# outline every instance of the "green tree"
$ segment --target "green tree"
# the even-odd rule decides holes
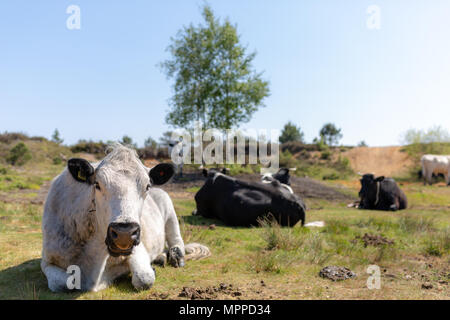
[[[144,142],[144,147],[148,147],[156,149],[157,147],[157,143],[152,137],[148,137]]]
[[[59,129],[55,129],[55,130],[52,136],[52,141],[58,144],[64,143],[63,142],[64,140],[60,138],[60,134],[58,130]]]
[[[449,131],[444,128],[440,126],[434,126],[425,131],[425,130],[410,129],[403,134],[401,139],[403,144],[410,145],[410,144],[427,143],[446,143],[450,142],[450,135]]]
[[[180,30],[175,38],[171,38],[171,43],[168,48],[172,58],[161,63],[161,67],[169,79],[174,78],[174,94],[170,101],[171,108],[166,118],[166,122],[174,127],[191,128],[194,121],[202,121],[204,128],[211,127],[222,129],[230,129],[250,120],[252,116],[262,104],[264,98],[269,95],[268,82],[262,79],[262,74],[254,71],[252,65],[255,53],[246,54],[246,49],[241,43],[235,26],[227,19],[223,22],[215,18],[211,8],[207,4],[203,9],[204,24],[196,26],[190,25]]]
[[[341,129],[336,127],[333,123],[326,123],[322,128],[319,133],[319,134],[321,138],[327,145],[332,146],[338,144],[339,141],[342,137]]]
[[[367,147],[368,146],[366,142],[364,140],[360,141],[357,145],[359,147]]]
[[[300,127],[298,127],[293,123],[290,121],[284,125],[283,129],[279,138],[279,143],[284,143],[294,141],[303,142],[304,134],[301,130]]]
[[[136,148],[137,147],[135,143],[133,141],[131,137],[127,135],[124,135],[121,140],[120,143],[124,145],[129,146]]]

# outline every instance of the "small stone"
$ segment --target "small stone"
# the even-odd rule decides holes
[[[215,230],[216,229],[216,225],[215,224],[211,224],[210,226],[209,224],[209,229],[211,230]]]
[[[410,275],[406,275],[405,278],[407,280],[411,280],[412,278],[412,276]]]

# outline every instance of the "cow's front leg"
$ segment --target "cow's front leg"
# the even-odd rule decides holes
[[[182,248],[178,245],[176,245],[169,248],[168,255],[167,259],[169,264],[174,267],[184,267],[185,263],[184,258],[185,253],[184,252],[184,248]]]
[[[167,253],[167,262],[174,267],[183,267],[185,264],[184,260],[185,252],[184,243],[181,234],[177,217],[175,211],[172,207],[165,225],[166,240],[168,244],[169,249]]]
[[[147,251],[142,243],[141,243],[134,248],[128,260],[129,265],[132,276],[132,283],[135,289],[140,290],[149,289],[153,284],[155,280],[155,272],[151,265],[150,259]]]
[[[69,276],[70,275],[66,273],[66,271],[56,266],[44,264],[42,267],[42,270],[46,277],[48,282],[48,285],[49,289],[53,292],[62,292],[69,291],[68,287],[67,286],[67,281]]]

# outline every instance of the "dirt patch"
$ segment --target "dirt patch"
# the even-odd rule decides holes
[[[325,267],[319,272],[319,276],[323,278],[327,278],[333,281],[340,281],[348,279],[355,278],[356,277],[356,273],[345,267],[331,266],[326,266],[328,267]]]
[[[353,148],[342,154],[350,160],[350,165],[355,172],[368,173],[373,173],[377,175],[394,176],[398,176],[407,173],[410,168],[414,166],[414,162],[408,154],[408,153],[401,151],[402,147],[396,146],[390,147],[361,147]]]
[[[236,298],[242,296],[242,292],[236,287],[231,284],[222,283],[217,286],[209,286],[205,288],[201,288],[183,287],[183,288],[178,296],[181,297],[194,300],[205,300],[216,299],[223,295]]]
[[[144,298],[147,300],[165,300],[169,298],[169,294],[165,293],[161,293],[153,292]]]
[[[394,240],[389,239],[384,237],[380,235],[374,235],[365,233],[363,237],[357,236],[355,237],[354,241],[356,241],[361,240],[365,246],[363,247],[372,246],[378,247],[376,246],[392,245],[395,243]]]

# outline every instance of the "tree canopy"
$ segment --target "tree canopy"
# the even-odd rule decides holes
[[[56,143],[58,144],[62,144],[64,140],[62,138],[61,140],[60,134],[58,129],[55,129],[53,135],[52,133],[52,138],[51,140]]]
[[[339,127],[339,129],[332,123],[326,123],[322,128],[319,133],[321,138],[327,145],[332,146],[338,144],[338,143],[343,136]]]
[[[263,103],[263,99],[269,95],[268,82],[262,79],[262,74],[253,70],[252,62],[255,57],[255,53],[246,54],[246,48],[241,43],[236,27],[227,19],[223,22],[216,18],[211,8],[207,4],[202,11],[204,23],[197,26],[191,25],[185,27],[172,39],[168,49],[172,58],[161,63],[161,67],[169,79],[174,79],[174,94],[170,100],[170,110],[166,117],[166,122],[173,126],[187,129],[192,127],[193,121],[201,121],[204,128],[230,129],[248,121]]]
[[[284,143],[294,141],[303,142],[304,133],[301,131],[300,127],[298,127],[293,123],[290,120],[289,122],[285,124],[280,135],[279,140],[280,143]]]
[[[401,139],[403,144],[407,145],[411,144],[424,143],[446,143],[450,142],[450,134],[448,130],[439,126],[435,126],[426,130],[410,129],[403,134]]]

